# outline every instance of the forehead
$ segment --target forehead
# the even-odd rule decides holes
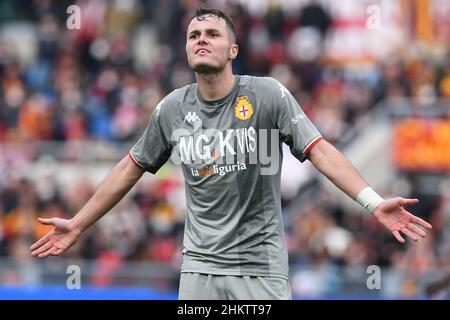
[[[193,31],[196,30],[213,29],[224,30],[226,29],[226,24],[225,20],[216,16],[212,15],[204,15],[206,16],[202,16],[200,22],[197,18],[193,18],[190,23],[187,29],[188,33]]]

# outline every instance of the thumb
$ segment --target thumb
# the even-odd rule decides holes
[[[44,225],[54,225],[55,227],[55,219],[53,218],[46,219],[44,218],[38,218],[39,222]]]
[[[409,205],[413,205],[418,203],[420,201],[417,199],[412,199],[400,198],[399,203],[402,206]]]

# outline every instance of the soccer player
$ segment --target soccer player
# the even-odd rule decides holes
[[[74,244],[83,232],[111,209],[136,183],[146,170],[154,174],[171,156],[181,164],[185,180],[187,207],[179,295],[179,299],[292,299],[288,279],[288,260],[281,213],[280,181],[282,150],[280,140],[290,146],[292,154],[302,162],[308,159],[323,174],[345,193],[363,206],[401,242],[405,242],[403,235],[415,240],[427,235],[419,226],[430,229],[431,225],[407,211],[404,206],[416,204],[418,200],[399,197],[385,200],[370,187],[341,153],[325,140],[304,113],[288,90],[273,78],[233,75],[231,64],[238,54],[235,29],[231,19],[220,10],[199,8],[188,26],[186,48],[188,62],[196,77],[196,83],[174,90],[161,101],[153,113],[146,130],[127,155],[112,169],[93,196],[73,218],[68,220],[59,218],[39,219],[42,224],[53,225],[53,229],[31,247],[32,255],[40,258],[60,255]]]

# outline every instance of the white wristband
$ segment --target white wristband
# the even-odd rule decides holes
[[[359,192],[356,198],[356,202],[358,203],[372,214],[373,214],[376,208],[380,203],[384,201],[385,200],[370,187],[365,188]]]

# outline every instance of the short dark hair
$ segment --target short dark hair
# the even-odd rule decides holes
[[[235,42],[237,38],[237,35],[235,27],[231,17],[226,14],[226,13],[219,9],[198,7],[195,12],[194,16],[191,19],[191,20],[195,18],[199,21],[204,21],[206,16],[214,16],[225,21],[226,25],[231,32],[234,38]]]

